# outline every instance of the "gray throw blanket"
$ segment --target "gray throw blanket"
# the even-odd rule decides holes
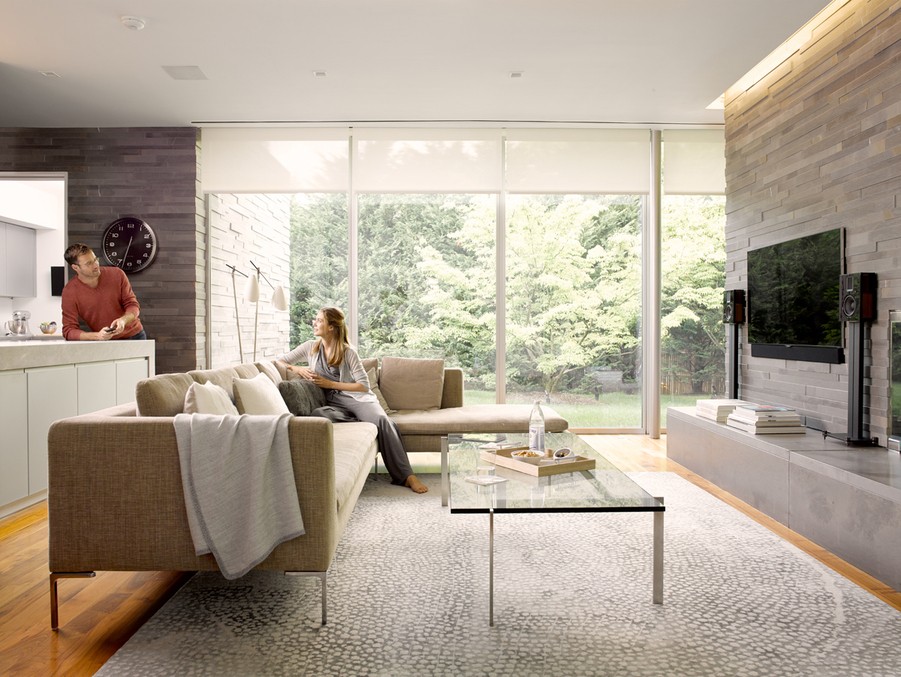
[[[244,415],[178,414],[174,420],[188,520],[197,556],[212,552],[225,578],[233,579],[241,577],[266,558],[279,544],[305,533],[295,484],[288,437],[289,414],[274,416]]]

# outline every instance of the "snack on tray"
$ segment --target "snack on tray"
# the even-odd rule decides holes
[[[519,451],[511,452],[511,456],[515,457],[526,458],[537,458],[541,456],[539,452],[531,450],[523,450]]]

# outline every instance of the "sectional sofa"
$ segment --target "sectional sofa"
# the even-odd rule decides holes
[[[264,374],[275,382],[287,376],[270,361],[215,369],[154,376],[137,384],[135,402],[55,422],[49,432],[49,557],[52,628],[58,628],[58,580],[68,577],[89,577],[99,570],[135,571],[148,570],[198,571],[219,569],[212,555],[195,555],[186,512],[173,417],[183,412],[190,385],[216,383],[233,397],[235,379],[252,379]],[[287,421],[290,450],[305,534],[278,545],[256,568],[317,576],[321,583],[322,623],[327,621],[326,577],[340,539],[376,458],[376,426],[362,422],[333,424],[325,418],[296,415]],[[463,373],[438,361],[386,359],[364,361],[373,384],[399,428],[410,452],[439,451],[442,437],[462,432],[523,432],[528,428],[529,405],[463,405]],[[568,424],[551,409],[545,410],[548,431],[564,431]],[[435,406],[410,408],[410,404]]]

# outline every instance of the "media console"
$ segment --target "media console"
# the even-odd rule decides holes
[[[696,415],[694,408],[670,407],[667,411],[667,449],[668,457],[841,558],[897,590],[901,590],[901,454],[879,447],[852,447],[815,431],[790,435],[753,435]]]

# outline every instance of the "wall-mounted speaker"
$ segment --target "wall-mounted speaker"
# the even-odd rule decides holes
[[[61,296],[65,282],[65,267],[61,266],[51,266],[50,270],[51,276],[51,292],[52,296]]]
[[[875,273],[853,273],[840,275],[840,302],[839,313],[841,322],[854,322],[871,321],[876,318],[876,295],[877,277]]]
[[[745,320],[745,290],[727,290],[724,292],[723,313],[723,324],[742,324]]]

